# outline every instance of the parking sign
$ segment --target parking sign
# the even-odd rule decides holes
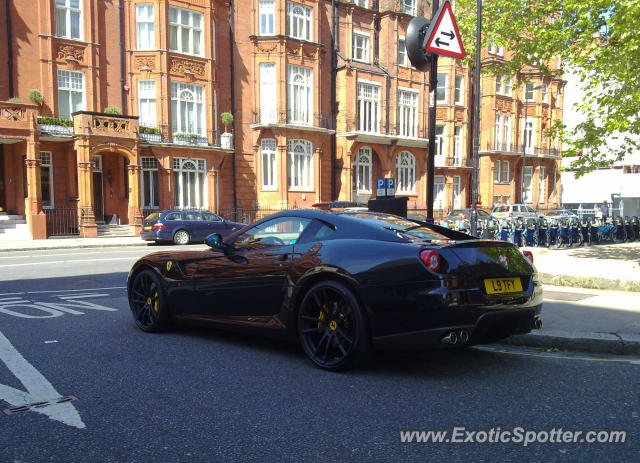
[[[385,179],[383,178],[378,178],[376,181],[376,193],[377,197],[384,197],[386,196],[385,185]]]
[[[389,197],[394,197],[395,195],[395,179],[393,178],[387,178],[385,179],[386,185],[386,196]]]

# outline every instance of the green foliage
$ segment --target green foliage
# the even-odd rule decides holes
[[[40,90],[36,89],[31,89],[28,96],[30,101],[34,103],[39,105],[43,103],[44,99]]]
[[[157,128],[141,126],[139,126],[139,133],[148,134],[159,134],[161,133],[159,129]]]
[[[109,106],[104,109],[104,113],[106,114],[113,115],[120,115],[122,114],[120,108],[116,106]]]
[[[12,103],[16,103],[21,104],[23,103],[22,99],[18,97],[13,97],[9,99],[8,102]]]
[[[532,2],[517,0],[492,0],[483,2],[482,26],[483,30],[482,46],[487,47],[489,37],[495,45],[504,47],[506,60],[483,63],[483,72],[499,73],[512,75],[537,69],[546,75],[561,75],[570,71],[580,79],[582,88],[581,100],[574,109],[578,111],[581,120],[570,132],[561,126],[555,126],[555,134],[568,143],[567,155],[580,155],[573,164],[580,175],[623,158],[640,147],[640,81],[638,74],[640,63],[640,0],[548,0]],[[474,59],[476,19],[476,0],[457,0],[455,13],[469,61]],[[565,118],[570,107],[564,106]],[[560,58],[561,68],[556,69]]]
[[[220,114],[220,119],[222,123],[225,127],[225,133],[227,130],[228,126],[232,124],[234,120],[234,119],[233,115],[229,112],[224,112]]]
[[[71,120],[64,119],[52,117],[48,117],[44,116],[38,118],[38,122],[39,124],[48,125],[53,125],[69,127],[73,126],[73,121]]]

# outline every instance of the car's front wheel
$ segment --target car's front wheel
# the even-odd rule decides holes
[[[169,315],[162,286],[159,277],[151,269],[146,269],[136,275],[130,288],[128,294],[129,304],[136,324],[141,330],[149,332],[156,332],[161,331],[167,328],[169,324]]]
[[[316,365],[324,369],[337,371],[355,367],[367,361],[371,354],[371,343],[369,331],[363,308],[351,290],[342,283],[328,280],[318,283],[309,289],[303,298],[298,311],[298,335],[305,353]]]
[[[188,232],[185,230],[178,230],[174,235],[173,239],[174,243],[180,245],[184,245],[188,244],[190,240],[190,236]]]

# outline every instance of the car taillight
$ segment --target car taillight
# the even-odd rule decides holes
[[[434,250],[424,250],[420,252],[420,257],[423,262],[427,267],[430,271],[437,272],[440,267],[441,263],[441,258],[438,252]]]
[[[533,264],[534,259],[533,254],[531,251],[526,250],[524,251],[523,252],[524,256]]]
[[[155,225],[154,223],[153,229],[166,229],[166,226],[162,223],[156,223]]]

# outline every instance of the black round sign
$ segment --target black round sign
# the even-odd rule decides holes
[[[411,19],[407,28],[406,37],[406,47],[407,55],[412,65],[417,69],[421,71],[425,71],[428,70],[430,60],[429,55],[426,50],[426,35],[430,22],[425,18],[421,16],[418,16]]]

